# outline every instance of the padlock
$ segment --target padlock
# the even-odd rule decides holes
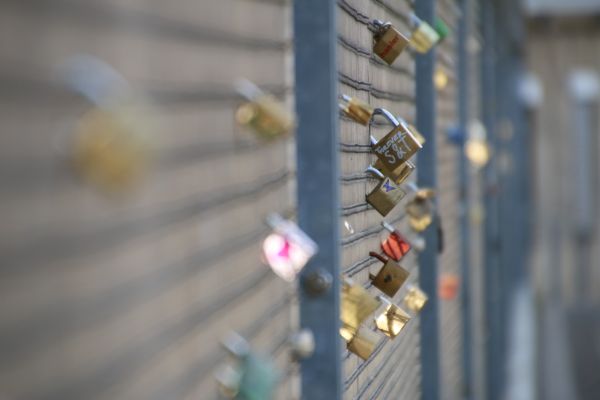
[[[410,318],[410,316],[402,309],[385,298],[380,296],[380,301],[384,304],[385,308],[384,311],[375,318],[375,323],[378,329],[384,333],[384,334],[392,339],[396,337],[406,325]]]
[[[383,241],[382,240],[381,247],[383,252],[389,257],[395,261],[399,261],[403,257],[410,251],[411,247],[410,243],[398,230],[394,229],[391,225],[384,221],[382,223],[385,229],[389,231],[390,233],[389,237]]]
[[[443,300],[453,300],[457,297],[460,287],[460,278],[455,274],[447,273],[440,276],[438,282],[438,297]]]
[[[250,349],[250,347],[246,340],[236,333],[232,332],[224,340],[223,345],[233,357],[235,362],[235,366],[226,365],[216,372],[216,378],[220,388],[221,395],[227,398],[241,400],[267,400],[273,398],[275,389],[279,380],[279,374],[271,361],[256,355]]]
[[[422,53],[426,53],[436,44],[440,41],[440,36],[433,27],[426,22],[421,20],[413,14],[411,17],[411,21],[415,28],[412,33],[410,40],[410,44],[417,52]]]
[[[406,124],[400,122],[397,126],[383,138],[377,142],[375,138],[371,138],[372,149],[385,168],[389,171],[395,171],[401,168],[403,164],[419,150],[423,147],[414,136]]]
[[[344,103],[340,103],[339,106],[342,111],[346,115],[351,118],[355,121],[363,125],[368,125],[370,121],[373,114],[374,109],[364,102],[354,97],[352,97],[345,95],[341,95],[342,99]]]
[[[241,125],[247,126],[254,130],[262,139],[271,140],[289,134],[295,125],[295,119],[293,114],[285,108],[281,102],[271,95],[263,92],[254,84],[246,80],[239,80],[236,85],[238,92],[249,101],[238,107],[235,115],[237,122]]]
[[[408,161],[402,163],[400,167],[393,171],[389,171],[378,158],[374,164],[375,168],[380,171],[386,176],[392,179],[398,185],[404,182],[416,168],[412,162]]]
[[[347,340],[354,335],[359,328],[360,324],[374,312],[380,305],[380,301],[369,293],[368,291],[348,278],[344,278],[342,285],[341,302],[341,309],[340,316],[342,324],[340,331],[341,336]]]
[[[267,217],[267,222],[273,229],[273,233],[268,236],[263,242],[263,255],[265,261],[279,277],[291,283],[304,267],[309,260],[317,253],[318,247],[316,243],[293,222],[284,219],[280,216],[276,214],[272,214]]]
[[[382,216],[386,216],[404,197],[406,194],[402,189],[389,178],[384,176],[381,172],[370,166],[367,170],[375,175],[382,180],[378,184],[366,197],[367,202],[377,210]]]
[[[419,288],[413,285],[409,286],[406,294],[403,300],[404,305],[410,310],[416,314],[420,312],[425,305],[428,300],[428,296]]]
[[[376,258],[384,264],[383,266],[376,275],[369,274],[369,277],[375,287],[391,298],[394,296],[407,279],[409,275],[409,272],[394,261],[388,258],[387,259],[375,252],[370,252],[369,255]]]
[[[410,40],[393,27],[390,22],[384,23],[376,19],[373,24],[376,28],[373,38],[373,52],[389,65],[391,65],[407,46]]]
[[[433,221],[435,209],[432,199],[435,195],[435,192],[431,189],[419,189],[411,201],[407,203],[406,208],[407,213],[409,216],[409,223],[414,230],[418,232],[421,232],[427,228]]]
[[[360,326],[356,333],[352,337],[347,343],[347,349],[351,352],[355,354],[364,360],[367,360],[373,353],[376,347],[380,337],[377,333],[363,326]]]
[[[141,179],[148,167],[150,156],[150,146],[146,130],[143,123],[143,116],[136,112],[132,107],[115,105],[112,109],[96,107],[89,111],[80,119],[74,145],[74,161],[78,171],[89,181],[106,190],[112,192],[122,191],[130,188]]]
[[[439,40],[440,42],[444,40],[448,35],[450,31],[449,27],[448,26],[441,18],[437,17],[436,17],[434,21],[434,25],[433,27],[434,29],[438,34],[440,38]]]

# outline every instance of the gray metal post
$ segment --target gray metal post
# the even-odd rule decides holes
[[[295,73],[296,105],[298,120],[296,139],[297,148],[298,218],[300,227],[319,244],[319,252],[304,269],[301,279],[303,283],[300,292],[300,323],[302,327],[311,329],[315,335],[316,347],[314,355],[301,363],[301,380],[302,398],[309,400],[338,400],[342,398],[341,377],[341,348],[339,310],[340,305],[339,262],[340,241],[339,236],[339,187],[337,77],[336,50],[336,9],[334,0],[305,0],[294,2]],[[332,286],[321,294],[309,294],[306,282],[317,273],[332,279]]]
[[[439,352],[439,306],[437,296],[437,254],[438,248],[437,227],[438,221],[434,221],[424,234],[427,244],[427,248],[419,257],[419,282],[421,287],[429,296],[429,302],[420,315],[422,378],[422,400],[439,400],[439,376],[440,361]],[[418,160],[418,184],[421,186],[437,188],[436,168],[437,162],[435,110],[435,91],[433,81],[433,76],[435,57],[435,48],[426,54],[417,56],[416,63],[416,119],[417,129],[426,137],[426,144],[419,153]],[[435,16],[435,0],[420,0],[415,3],[415,13],[423,20],[432,24]]]
[[[460,147],[458,167],[460,191],[460,227],[461,247],[460,251],[461,277],[462,351],[463,375],[463,398],[467,400],[471,399],[473,394],[472,379],[472,323],[470,271],[470,237],[468,211],[469,207],[469,176],[468,171],[469,165],[464,152],[464,147],[469,119],[469,65],[470,61],[467,49],[467,43],[470,31],[472,1],[468,0],[460,0],[461,18],[458,24],[458,46],[457,50],[458,66],[458,121],[459,129],[462,134],[463,140]]]

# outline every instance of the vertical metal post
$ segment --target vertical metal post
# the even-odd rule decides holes
[[[463,384],[463,399],[471,400],[473,391],[472,382],[472,322],[471,299],[471,288],[470,279],[471,275],[470,252],[470,236],[468,212],[469,208],[469,165],[465,155],[464,147],[467,134],[469,115],[469,65],[470,61],[467,49],[467,43],[470,32],[471,16],[471,9],[472,5],[470,0],[460,0],[461,19],[458,24],[458,45],[457,49],[458,67],[458,125],[463,138],[458,156],[460,206],[460,227],[461,247],[460,251],[461,277],[461,286],[462,342]]]
[[[438,247],[437,226],[438,222],[436,219],[424,234],[427,244],[427,249],[419,255],[419,282],[421,287],[431,298],[421,314],[420,328],[421,332],[422,394],[422,400],[439,400],[439,372],[440,365],[439,350],[439,306],[437,296],[437,255]],[[435,91],[433,81],[433,76],[435,57],[435,48],[426,54],[417,56],[416,63],[416,117],[417,129],[425,135],[426,143],[418,158],[418,185],[435,188],[437,184],[436,170],[437,162],[437,154],[435,112]],[[415,3],[415,11],[418,17],[432,25],[435,14],[435,0],[420,0]]]
[[[303,270],[300,294],[300,323],[303,328],[311,329],[315,336],[316,346],[315,353],[301,364],[301,379],[302,399],[313,400],[338,400],[342,398],[341,377],[341,349],[339,311],[340,304],[339,261],[340,242],[339,235],[339,187],[337,78],[336,41],[336,9],[334,0],[305,0],[294,2],[295,76],[296,107],[298,119],[296,142],[297,147],[298,219],[300,227],[319,244],[319,252]],[[331,278],[332,286],[322,294],[309,293],[306,284],[311,277]]]

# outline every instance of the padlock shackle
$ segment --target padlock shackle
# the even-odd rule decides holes
[[[381,221],[383,222],[381,223],[384,228],[385,229],[391,233],[395,233],[396,231],[396,229],[389,223],[385,221]]]
[[[375,108],[371,117],[371,122],[375,116],[376,115],[381,115],[385,117],[394,127],[399,127],[400,123],[396,117],[389,111],[383,108]]]
[[[370,165],[369,166],[369,167],[364,171],[369,172],[375,175],[379,178],[381,179],[385,179],[385,175],[382,172]]]
[[[373,251],[372,251],[368,253],[370,256],[375,258],[377,259],[384,264],[388,262],[388,259],[387,259],[378,253]]]

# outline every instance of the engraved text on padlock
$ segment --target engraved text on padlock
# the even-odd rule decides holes
[[[383,138],[373,145],[373,150],[386,169],[393,171],[399,168],[423,146],[420,143],[404,125],[400,124]]]
[[[375,34],[373,50],[375,54],[376,54],[389,65],[391,65],[407,46],[409,42],[409,40],[392,26],[388,24],[381,28],[381,32],[376,35]]]

